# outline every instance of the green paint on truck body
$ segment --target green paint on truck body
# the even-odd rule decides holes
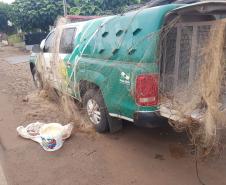
[[[74,73],[75,78],[71,78],[77,80],[73,83],[79,84],[80,81],[87,81],[96,84],[100,89],[103,95],[109,113],[118,114],[133,119],[133,115],[135,111],[154,111],[158,110],[158,106],[149,106],[145,107],[137,105],[134,98],[135,90],[135,80],[137,75],[148,73],[159,73],[158,65],[156,59],[157,48],[158,44],[159,32],[163,25],[164,17],[168,12],[180,6],[181,5],[171,4],[170,5],[160,6],[136,11],[130,13],[87,21],[83,27],[83,30],[76,37],[74,44],[76,48],[70,57],[70,62],[76,65]],[[78,89],[75,89],[74,95],[80,100],[80,95]],[[121,74],[126,74],[129,78],[129,80],[125,79]],[[67,75],[71,75],[73,70],[72,68]],[[80,23],[77,23],[79,28]],[[79,57],[78,61],[75,60]]]

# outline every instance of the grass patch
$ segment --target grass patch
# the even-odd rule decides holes
[[[12,34],[14,35],[10,35],[8,38],[9,45],[10,44],[14,44],[23,42],[22,36],[18,34]]]

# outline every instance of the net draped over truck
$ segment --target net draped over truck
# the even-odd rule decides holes
[[[147,113],[165,116],[175,128],[184,128],[199,123],[203,126],[203,130],[209,136],[215,135],[218,124],[222,125],[225,120],[224,114],[226,105],[225,84],[225,16],[226,2],[203,2],[188,5],[176,4],[171,4],[149,8],[143,8],[136,11],[114,16],[103,17],[87,21],[70,24],[65,24],[65,21],[60,21],[54,32],[54,43],[51,49],[53,58],[48,65],[43,61],[39,69],[44,69],[46,78],[58,89],[80,101],[88,88],[95,86],[100,90],[107,108],[109,115],[135,122],[142,115]],[[68,48],[64,48],[62,43],[70,43],[72,41]],[[64,30],[68,28],[68,34]],[[73,35],[70,39],[67,35]]]

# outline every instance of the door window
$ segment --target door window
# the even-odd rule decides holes
[[[74,48],[73,44],[76,31],[76,28],[67,28],[63,30],[60,43],[60,49],[59,47],[60,53],[64,53],[67,54],[72,53],[72,52]]]
[[[53,33],[50,33],[45,42],[44,52],[49,52],[47,53],[52,52],[53,52],[53,41],[55,32],[51,32]]]

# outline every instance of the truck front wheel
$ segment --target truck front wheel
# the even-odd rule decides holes
[[[104,102],[104,100],[100,91],[101,90],[92,89],[88,89],[83,97],[83,107],[90,122],[92,123],[95,128],[97,132],[101,133],[106,132],[109,130],[109,126],[108,122],[107,117],[108,112]]]

